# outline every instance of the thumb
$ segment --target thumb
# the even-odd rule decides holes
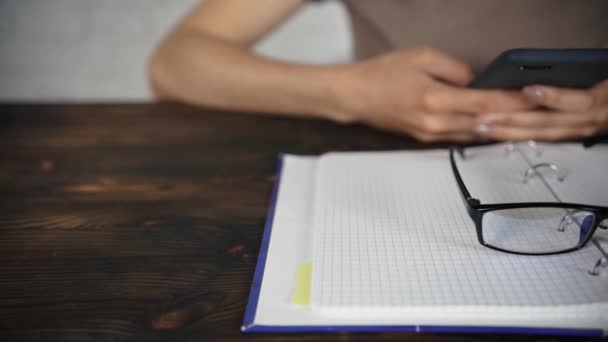
[[[464,86],[468,84],[473,79],[473,73],[470,66],[440,51],[430,48],[419,48],[413,51],[413,63],[435,78],[446,81],[455,85]]]

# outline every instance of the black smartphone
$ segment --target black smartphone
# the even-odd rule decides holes
[[[526,85],[538,84],[570,88],[588,88],[608,78],[608,48],[599,49],[514,49],[503,52],[480,74],[468,85],[473,88],[506,89],[520,89]]]

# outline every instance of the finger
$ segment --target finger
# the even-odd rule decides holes
[[[596,133],[598,129],[596,126],[563,127],[539,128],[523,127],[519,127],[500,125],[492,125],[490,129],[485,134],[485,136],[496,140],[509,141],[534,140],[539,141],[556,141],[573,138],[586,137],[590,136]]]
[[[605,80],[597,84],[590,90],[595,100],[595,105],[603,105],[608,104],[608,79]]]
[[[585,90],[552,87],[546,86],[535,85],[533,86],[528,86],[523,88],[522,92],[533,102],[546,107],[562,111],[585,112],[589,110],[593,107],[595,100],[592,92]]]
[[[450,87],[434,87],[428,89],[423,96],[423,105],[426,110],[437,113],[442,112],[456,112],[479,113],[498,112],[502,111],[506,112],[526,110],[536,106],[524,96],[516,91],[490,90],[481,90]]]
[[[596,124],[599,116],[594,113],[549,112],[535,111],[535,112],[501,113],[495,113],[484,115],[479,118],[478,124],[511,126],[518,127],[541,128],[545,127],[564,126],[582,126]]]
[[[414,127],[419,131],[431,134],[440,134],[469,132],[474,132],[477,119],[475,116],[464,113],[426,113],[423,115],[416,117],[416,121],[409,124]]]
[[[400,122],[395,126],[401,131],[413,136],[417,139],[425,142],[448,141],[477,141],[482,140],[481,136],[475,132],[476,117],[465,113],[442,113],[438,114],[428,113],[422,113],[418,115],[403,115]]]
[[[437,142],[444,141],[467,142],[481,141],[486,139],[485,138],[476,133],[471,128],[465,131],[445,132],[431,132],[424,129],[418,124],[404,120],[404,121],[395,123],[395,122],[380,121],[368,122],[368,124],[382,130],[390,131],[408,135],[413,137],[417,140],[424,142]],[[462,124],[467,127],[472,126],[473,119],[468,124]]]
[[[454,84],[463,86],[469,83],[473,77],[473,73],[470,67],[466,64],[437,50],[430,48],[419,48],[412,51],[412,59],[413,63],[434,77]]]

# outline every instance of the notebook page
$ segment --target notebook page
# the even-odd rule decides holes
[[[339,153],[324,155],[318,163],[313,224],[313,266],[312,305],[315,310],[353,314],[404,313],[421,312],[428,308],[455,308],[464,312],[471,307],[515,307],[516,314],[525,314],[521,307],[540,308],[557,305],[579,305],[608,302],[608,277],[591,277],[586,272],[599,255],[596,249],[588,248],[566,255],[528,257],[499,252],[482,246],[477,241],[474,225],[468,216],[454,180],[446,150],[425,152]],[[549,195],[528,187],[512,192],[514,184],[483,180],[471,186],[471,193],[487,202],[522,199],[527,196],[536,196],[543,201]],[[465,181],[484,178],[493,164],[479,170],[465,165],[462,171]],[[598,311],[548,310],[556,315],[578,317],[598,315]],[[500,168],[510,173],[510,168],[520,168],[522,161],[513,160]],[[600,310],[604,315],[606,310],[603,306]]]

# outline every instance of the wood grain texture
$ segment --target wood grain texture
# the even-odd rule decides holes
[[[68,341],[136,341],[173,340],[187,341],[247,339],[265,341],[328,339],[348,340],[389,339],[433,340],[439,337],[449,341],[501,339],[495,335],[338,334],[326,335],[242,335],[239,330],[248,295],[262,233],[278,153],[318,154],[327,151],[426,148],[405,137],[386,134],[358,126],[345,127],[322,121],[289,119],[200,110],[173,104],[150,105],[1,105],[0,110],[0,334],[1,340]],[[538,339],[524,336],[509,336],[520,341]]]

